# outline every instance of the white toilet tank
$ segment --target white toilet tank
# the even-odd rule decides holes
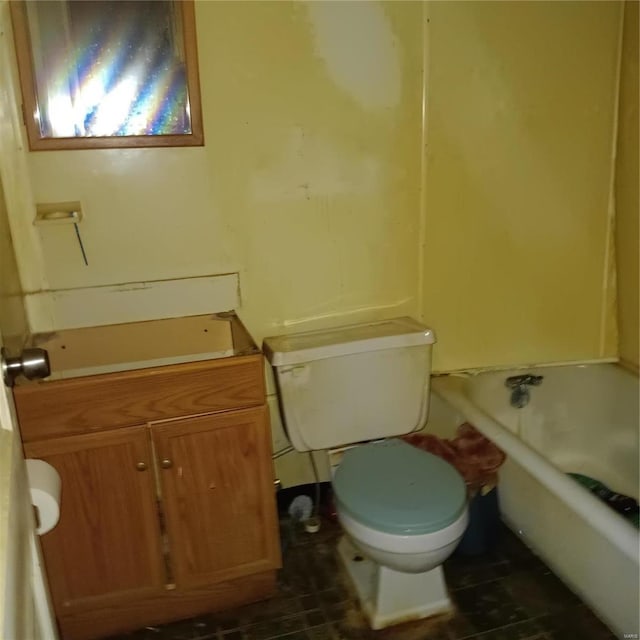
[[[274,369],[283,421],[292,446],[299,451],[327,449],[358,442],[408,433],[424,426],[428,413],[431,361],[431,351],[435,338],[431,330],[410,318],[405,317],[386,321],[266,338],[263,344],[264,353]]]

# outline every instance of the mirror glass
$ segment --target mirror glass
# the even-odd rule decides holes
[[[58,139],[93,139],[93,143],[85,143],[79,146],[137,146],[165,144],[202,144],[202,136],[199,127],[199,95],[195,65],[195,33],[192,22],[187,29],[186,20],[193,21],[192,3],[169,0],[28,0],[13,11],[27,126],[36,140],[35,148],[42,147],[37,141],[54,141]],[[94,144],[99,138],[112,140],[104,144]],[[194,118],[194,96],[198,102]],[[150,143],[144,140],[164,138]]]

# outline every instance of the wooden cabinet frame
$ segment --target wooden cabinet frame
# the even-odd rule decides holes
[[[62,475],[62,506],[60,524],[41,538],[58,623],[65,639],[89,639],[235,606],[267,597],[275,592],[275,573],[280,564],[280,543],[274,490],[268,408],[265,401],[262,356],[258,354],[213,361],[42,383],[13,389],[17,410],[26,427],[25,455],[46,460]],[[143,420],[143,424],[124,426],[143,415],[155,418],[164,414],[165,420]],[[223,409],[189,415],[186,411],[209,406]],[[112,404],[102,415],[94,407]],[[69,407],[74,396],[80,398],[78,407]],[[206,379],[217,393],[206,391]],[[135,391],[123,392],[132,381]]]

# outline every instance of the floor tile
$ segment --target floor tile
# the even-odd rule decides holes
[[[451,624],[459,638],[491,630],[526,620],[528,616],[523,608],[509,593],[499,581],[490,581],[485,583],[458,590],[452,593],[453,599],[457,609],[457,614]]]
[[[504,577],[501,581],[502,586],[508,591],[513,600],[517,601],[525,610],[529,616],[535,616],[563,611],[580,603],[580,599],[551,572],[528,572],[520,571]]]
[[[487,561],[481,558],[466,558],[462,557],[453,559],[445,565],[445,575],[447,584],[450,590],[454,591],[461,588],[465,588],[500,579],[513,572],[508,562],[504,560],[496,561]]]
[[[295,632],[299,632],[305,629],[306,623],[304,614],[299,614],[293,616],[264,621],[256,624],[250,624],[244,629],[247,640],[268,640],[274,638],[280,638],[285,636],[290,640],[298,640],[298,638],[288,637]]]
[[[545,627],[550,640],[566,640],[572,638],[583,640],[613,640],[617,637],[583,604],[578,604],[577,606],[569,607],[564,610],[541,616],[537,619]]]
[[[509,625],[503,626],[487,632],[472,636],[472,640],[549,640],[544,628],[537,620],[525,620]]]
[[[324,624],[312,627],[306,630],[308,640],[339,640],[338,634],[334,627],[331,623]]]
[[[615,638],[604,624],[509,529],[502,525],[496,547],[485,554],[471,557],[455,554],[445,562],[444,571],[455,609],[451,614],[427,620],[412,622],[377,631],[371,630],[358,604],[348,579],[337,556],[336,545],[342,532],[334,521],[324,521],[320,533],[310,534],[290,523],[282,523],[284,565],[278,576],[278,595],[267,601],[157,627],[151,627],[114,637],[109,640],[572,640],[611,640]]]
[[[307,627],[314,627],[318,626],[323,625],[328,621],[322,610],[318,609],[305,612],[305,616]]]

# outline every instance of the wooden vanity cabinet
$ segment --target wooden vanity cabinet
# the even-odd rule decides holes
[[[62,479],[61,514],[57,527],[40,537],[55,611],[63,638],[80,639],[93,638],[259,600],[275,593],[275,573],[280,564],[280,547],[274,490],[268,412],[265,400],[262,355],[258,353],[204,361],[16,386],[14,393],[26,457],[43,459],[56,468]]]
[[[267,406],[254,408],[182,419],[152,426],[151,431],[160,470],[161,486],[170,547],[169,553],[176,584],[184,588],[194,588],[272,569],[279,554],[278,537],[265,535],[277,526],[273,504],[273,478],[271,466],[271,441],[265,426],[267,419]]]
[[[24,446],[27,457],[45,460],[59,472],[63,489],[62,512],[58,525],[41,538],[51,592],[56,612],[67,613],[98,605],[124,593],[134,598],[163,592],[165,581],[160,528],[156,510],[156,492],[153,474],[153,461],[146,426],[134,427],[30,443]]]

